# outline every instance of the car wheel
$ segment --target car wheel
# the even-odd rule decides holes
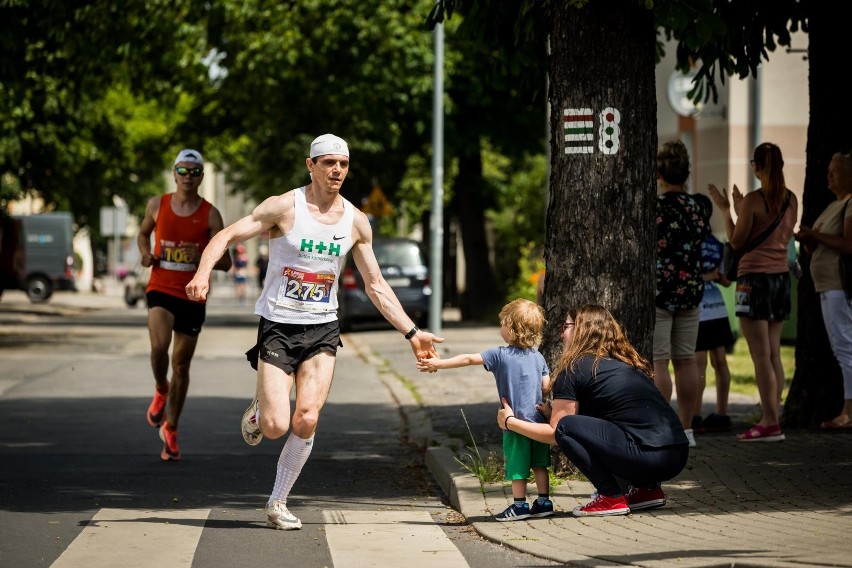
[[[31,276],[26,283],[26,293],[31,302],[37,303],[46,301],[50,298],[53,292],[53,287],[50,281],[45,276]]]

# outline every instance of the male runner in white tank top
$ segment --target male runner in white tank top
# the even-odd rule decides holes
[[[246,355],[257,372],[257,393],[242,420],[242,434],[247,443],[254,446],[264,437],[275,440],[290,432],[278,462],[275,485],[266,506],[267,527],[286,530],[301,528],[301,522],[286,507],[287,498],[310,453],[321,410],[326,401],[332,382],[340,333],[337,318],[337,294],[338,280],[346,254],[351,248],[356,265],[364,280],[366,292],[381,313],[410,343],[416,358],[438,357],[435,345],[445,340],[418,328],[406,314],[392,289],[384,279],[372,248],[373,235],[367,216],[339,194],[349,169],[349,148],[344,140],[330,133],[314,139],[305,163],[311,178],[309,185],[266,199],[250,214],[216,234],[205,249],[194,277],[185,288],[190,299],[203,301],[208,293],[210,275],[216,261],[230,246],[269,231],[270,239],[269,265],[265,282],[254,311],[260,318],[257,344]],[[295,408],[291,416],[289,395],[295,382],[296,388]]]

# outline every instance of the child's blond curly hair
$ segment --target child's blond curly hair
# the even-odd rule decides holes
[[[525,348],[530,348],[540,344],[542,337],[542,333],[545,323],[544,311],[541,306],[530,300],[519,298],[505,305],[499,313],[500,322],[501,326],[505,326],[509,332],[509,343],[514,346]]]

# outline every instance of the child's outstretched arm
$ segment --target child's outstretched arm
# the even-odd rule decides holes
[[[470,354],[462,354],[447,359],[435,358],[423,358],[418,360],[417,365],[418,369],[422,372],[433,372],[439,369],[445,369],[456,368],[475,365],[483,365],[483,360],[481,354],[476,353]]]

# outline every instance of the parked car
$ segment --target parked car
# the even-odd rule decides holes
[[[374,238],[373,248],[384,278],[393,289],[406,312],[418,326],[424,327],[428,326],[430,297],[432,292],[428,266],[423,249],[417,241],[403,238]],[[349,331],[355,323],[385,320],[381,314],[366,294],[363,279],[357,269],[350,252],[346,260],[338,289],[339,317],[341,330]]]
[[[140,300],[146,302],[146,289],[151,272],[151,267],[143,267],[138,262],[137,265],[123,277],[124,289],[124,299],[126,304],[130,307],[135,307]]]

